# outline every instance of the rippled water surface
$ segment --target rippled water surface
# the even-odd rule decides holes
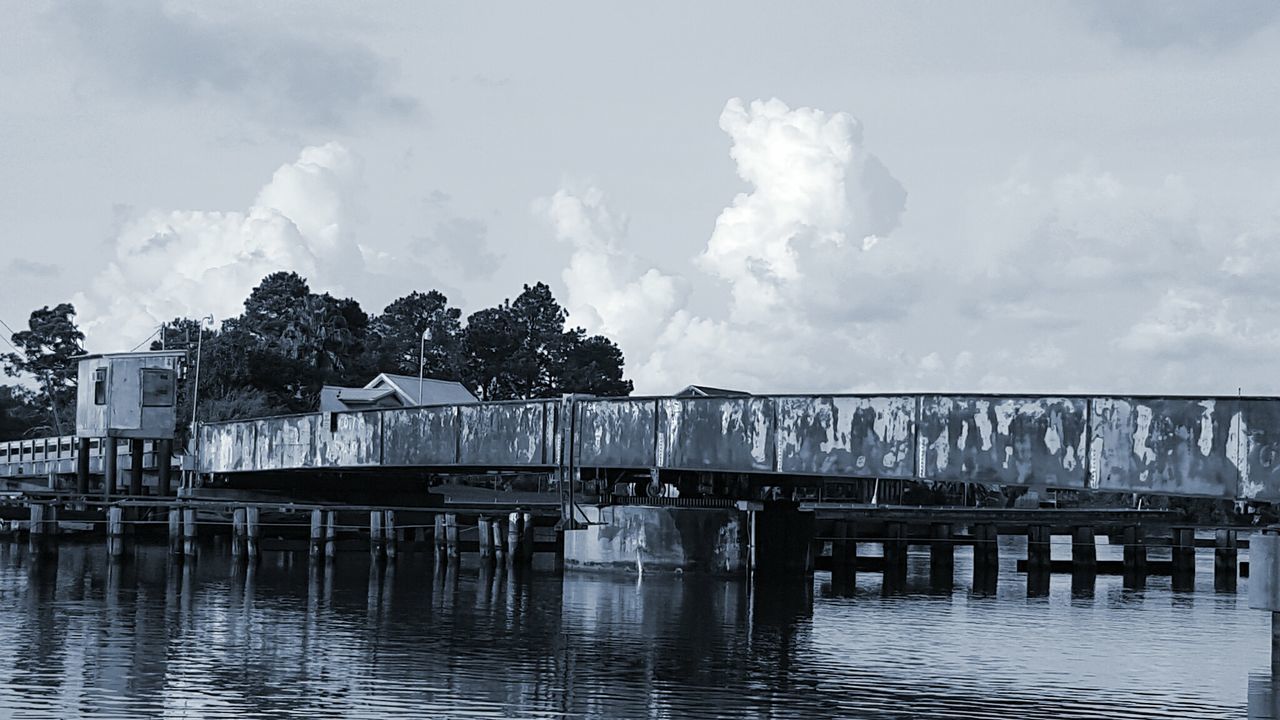
[[[1013,571],[1021,543],[1008,540],[996,595],[972,592],[967,551],[958,551],[953,591],[930,590],[926,555],[914,554],[906,591],[886,594],[876,574],[859,574],[853,596],[834,597],[824,572],[809,583],[750,588],[746,583],[693,578],[601,576],[438,567],[426,555],[408,554],[384,569],[359,552],[342,556],[329,569],[310,567],[304,554],[268,551],[254,569],[239,568],[210,545],[195,563],[172,563],[162,547],[139,546],[121,563],[110,563],[99,545],[69,545],[35,562],[21,545],[0,545],[0,638],[9,661],[0,664],[0,711],[11,717],[593,717],[1140,718],[1270,717],[1269,616],[1247,608],[1244,579],[1236,593],[1214,593],[1211,553],[1200,552],[1196,590],[1174,592],[1167,578],[1149,578],[1142,589],[1127,588],[1117,576],[1073,587],[1070,576],[1053,576],[1047,597],[1028,597],[1025,577]]]

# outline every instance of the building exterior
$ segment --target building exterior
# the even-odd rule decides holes
[[[386,373],[381,373],[362,388],[327,386],[322,388],[319,408],[320,412],[336,412],[385,408],[466,403],[477,402],[477,398],[468,391],[461,383],[424,377],[420,382],[418,377]]]
[[[79,357],[76,434],[82,438],[126,438],[173,439],[176,421],[177,380],[186,351],[152,351],[87,355]]]

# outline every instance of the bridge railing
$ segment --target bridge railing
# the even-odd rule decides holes
[[[1083,490],[1280,501],[1280,397],[921,394],[826,394],[695,398],[645,397],[515,401],[297,415],[201,425],[199,469],[205,473],[373,467],[555,468],[559,467],[730,472],[978,483]],[[73,437],[32,439],[0,444],[0,474],[39,461],[74,462]]]

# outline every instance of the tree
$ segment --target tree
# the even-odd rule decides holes
[[[370,328],[373,362],[375,370],[412,375],[418,374],[420,367],[420,354],[425,355],[423,367],[426,376],[456,381],[462,378],[462,343],[461,312],[458,308],[449,306],[447,297],[438,291],[432,290],[425,293],[415,292],[392,301],[372,322]],[[428,329],[430,334],[423,354],[422,335]]]
[[[584,393],[603,396],[627,396],[634,390],[632,381],[623,379],[624,358],[622,352],[615,343],[600,335],[585,337],[585,332],[581,328],[566,332],[568,349],[565,353],[557,384],[565,393]]]
[[[547,284],[526,285],[517,299],[471,314],[463,334],[464,377],[469,388],[484,400],[551,397],[573,392],[603,395],[628,395],[633,383],[622,378],[623,358],[621,349],[603,336],[587,337],[583,329],[565,330],[567,313],[555,299]]]
[[[24,388],[16,386],[0,385],[0,441],[12,440],[39,434],[51,434],[54,429],[43,420],[47,415],[35,400],[35,394]]]
[[[14,377],[25,374],[34,378],[40,387],[34,401],[47,415],[56,434],[73,431],[75,419],[75,397],[77,382],[77,361],[71,358],[85,353],[82,344],[84,336],[75,323],[75,307],[69,303],[61,303],[52,309],[46,306],[31,313],[27,329],[11,335],[11,342],[20,352],[4,354],[3,360],[7,374]]]

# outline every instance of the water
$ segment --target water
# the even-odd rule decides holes
[[[359,553],[341,556],[329,573],[309,567],[305,554],[267,552],[255,569],[243,569],[207,545],[196,563],[172,563],[162,547],[139,546],[123,564],[112,564],[100,545],[64,545],[55,556],[33,561],[23,545],[0,545],[0,646],[10,659],[0,664],[0,715],[27,718],[118,717],[512,717],[1187,718],[1270,717],[1269,616],[1247,608],[1243,578],[1238,593],[1213,592],[1211,553],[1200,552],[1195,591],[1173,592],[1168,578],[1149,578],[1144,589],[1126,589],[1119,577],[1099,577],[1091,590],[1055,575],[1045,597],[1028,597],[1025,578],[1012,568],[1024,545],[1006,538],[1000,582],[994,597],[972,593],[968,551],[958,550],[954,591],[930,591],[926,556],[913,552],[906,593],[883,595],[878,574],[860,574],[852,597],[832,597],[829,578],[751,590],[745,583],[689,577],[613,577],[437,567],[424,555],[408,554],[384,570]]]

